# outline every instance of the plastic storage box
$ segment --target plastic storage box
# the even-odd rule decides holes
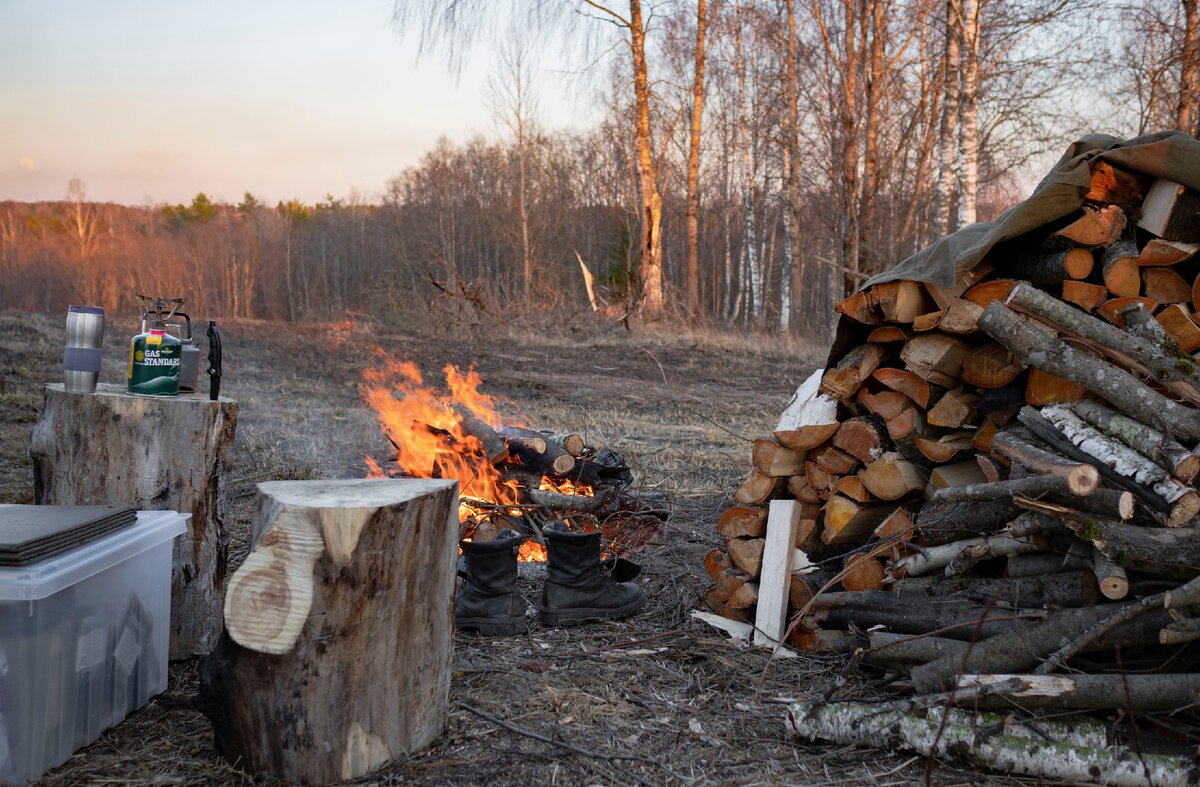
[[[186,530],[187,515],[169,511],[142,512],[131,526],[44,561],[20,568],[0,568],[0,784],[25,784],[58,765],[166,688],[171,585],[172,541]]]

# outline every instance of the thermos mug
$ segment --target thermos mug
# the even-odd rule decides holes
[[[101,363],[101,347],[104,329],[104,311],[102,307],[70,305],[66,322],[66,338],[64,352],[64,371],[65,391],[72,393],[93,393],[96,389]]]

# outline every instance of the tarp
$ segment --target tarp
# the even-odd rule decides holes
[[[1042,180],[1030,197],[1010,208],[993,221],[972,224],[938,240],[865,283],[863,288],[882,282],[905,279],[953,288],[957,273],[972,270],[996,245],[1065,218],[1079,210],[1089,189],[1092,163],[1101,159],[1117,167],[1173,180],[1200,192],[1200,141],[1180,131],[1164,131],[1123,141],[1113,136],[1100,134],[1083,137],[1069,146],[1062,157]],[[827,365],[837,362],[853,345],[848,318],[843,317],[839,322]],[[990,263],[999,277],[1004,275],[1004,260],[992,259]]]

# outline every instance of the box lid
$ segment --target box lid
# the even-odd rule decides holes
[[[0,601],[36,600],[44,598],[108,569],[127,559],[175,538],[186,531],[186,520],[191,516],[173,511],[138,511],[136,523],[78,548],[31,565],[11,568],[0,568]]]

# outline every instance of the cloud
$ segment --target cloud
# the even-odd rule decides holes
[[[35,168],[35,162],[33,158],[25,154],[18,159],[18,164],[20,168],[31,173]]]

